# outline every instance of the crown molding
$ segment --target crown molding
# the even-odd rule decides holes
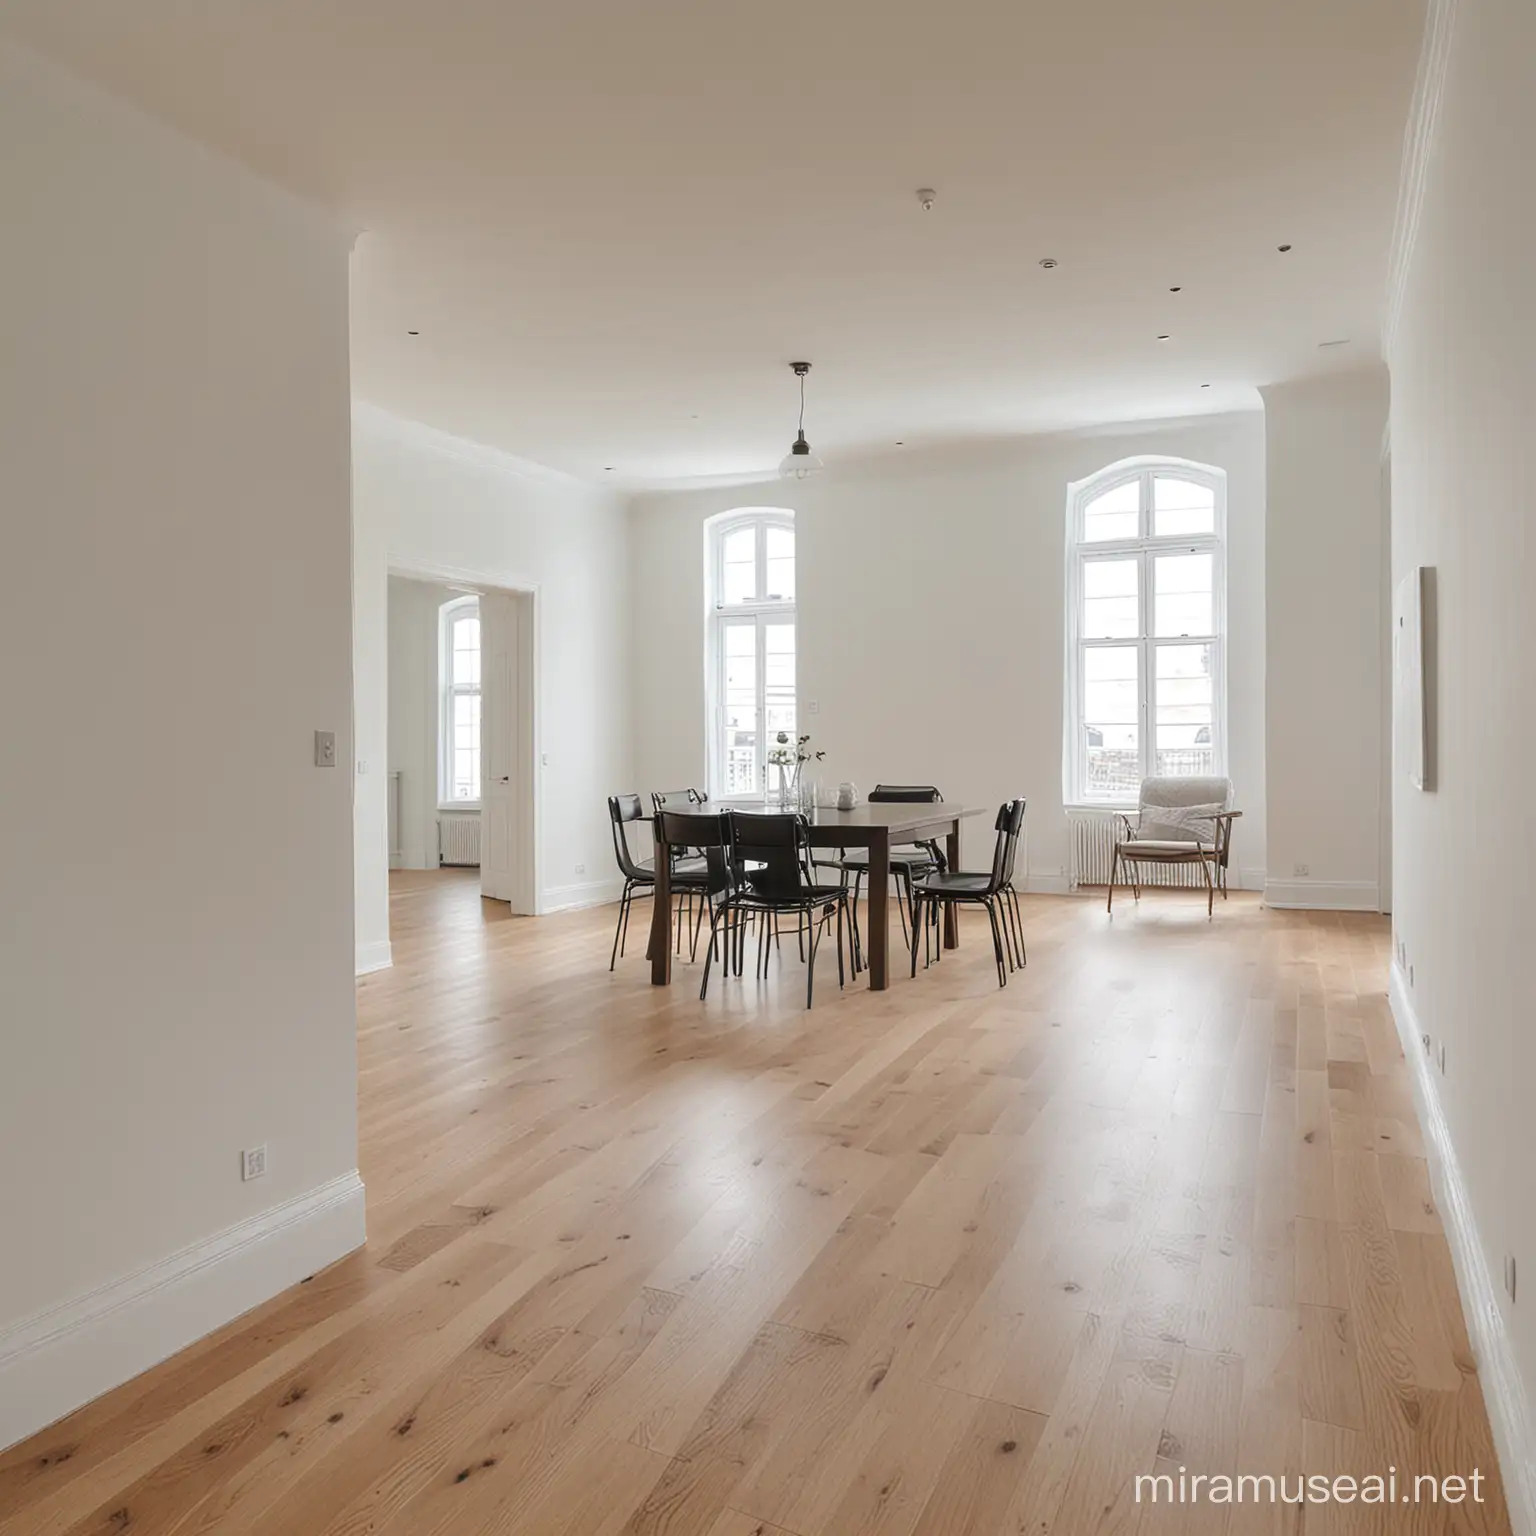
[[[364,400],[355,397],[352,402],[353,429],[362,429],[409,447],[472,466],[514,476],[529,482],[600,494],[610,489],[478,442],[452,435],[413,419],[402,417]]]
[[[1429,168],[1437,141],[1439,118],[1460,0],[1428,0],[1424,36],[1412,101],[1405,130],[1397,210],[1391,242],[1382,333],[1382,354],[1389,362],[1392,358],[1400,316],[1418,233]]]

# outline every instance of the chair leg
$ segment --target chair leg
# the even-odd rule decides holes
[[[856,971],[863,968],[864,962],[861,931],[858,914],[858,902],[862,890],[863,870],[856,870],[853,891],[851,908],[852,920],[852,938],[851,943]]]
[[[1209,861],[1201,858],[1200,862],[1207,886],[1208,902],[1208,919],[1213,916],[1214,904],[1214,889]]]
[[[846,986],[846,977],[843,952],[844,926],[846,907],[846,896],[839,895],[836,914],[838,964],[840,989]]]
[[[699,935],[705,914],[706,903],[709,899],[707,894],[701,894],[697,907],[690,944],[690,962],[696,961]]]
[[[921,894],[915,894],[914,898],[910,942],[911,968],[911,977],[916,977],[918,943],[920,932],[923,928],[923,913],[924,899]]]
[[[721,948],[727,976],[729,974],[730,934],[728,921],[730,908],[727,900],[719,909],[712,910],[709,940],[699,996],[701,1002],[705,1000],[710,973],[716,951],[717,929],[723,917],[727,919],[726,932]]]
[[[1112,913],[1113,896],[1118,873],[1118,868],[1120,860],[1120,851],[1118,843],[1113,850],[1111,875],[1109,884],[1106,910]]]
[[[626,880],[620,903],[610,961],[610,971],[615,970],[616,960],[621,951],[623,934],[626,926],[629,902],[631,898],[632,882]]]
[[[989,898],[984,902],[991,924],[999,983],[1000,988],[1007,985],[1007,972],[1005,964],[1003,939],[997,912],[993,900]]]
[[[1015,926],[1016,944],[1021,968],[1027,964],[1027,956],[1022,925],[1022,914],[1016,890],[1010,884],[1007,889],[1008,896]]]
[[[819,932],[820,925],[816,923],[810,923],[807,944],[808,948],[807,971],[807,985],[806,1004],[808,1011],[812,1005],[815,962],[818,944],[817,936]]]

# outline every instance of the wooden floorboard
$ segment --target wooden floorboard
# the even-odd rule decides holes
[[[824,950],[815,1009],[804,1010],[803,969],[789,944],[766,980],[716,980],[700,1005],[697,967],[680,961],[672,989],[652,988],[639,948],[607,971],[613,908],[529,921],[479,899],[472,875],[449,872],[392,877],[393,969],[359,981],[359,1127],[371,1236],[366,1248],[0,1458],[2,1536],[568,1533],[572,1536],[1085,1536],[1089,1533],[1509,1532],[1489,1430],[1399,1047],[1384,1005],[1388,926],[1373,916],[1276,912],[1236,895],[1207,922],[1199,895],[1157,890],[1106,915],[1096,900],[1025,898],[1029,967],[998,990],[985,927],[966,920],[961,950],[883,993],[839,988]],[[1385,1473],[1484,1474],[1481,1506],[1153,1506],[1135,1501],[1136,1474]]]

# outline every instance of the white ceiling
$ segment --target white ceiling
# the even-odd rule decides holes
[[[1376,354],[1400,149],[1423,17],[1420,0],[675,0],[0,0],[0,21],[27,41],[336,212],[364,233],[354,255],[353,339],[355,393],[392,411],[592,480],[638,485],[757,472],[778,462],[794,433],[792,358],[811,359],[807,436],[828,459],[960,438],[1256,406],[1256,385],[1359,363]],[[925,216],[914,194],[935,187],[937,206]]]

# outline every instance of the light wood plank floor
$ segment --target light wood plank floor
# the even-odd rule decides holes
[[[613,976],[606,970],[613,908],[537,921],[500,919],[463,875],[398,875],[392,897],[396,967],[359,983],[361,1152],[372,1232],[368,1248],[0,1459],[4,1536],[137,1532],[336,1536],[498,1532],[698,1536],[1509,1531],[1485,1417],[1397,1040],[1383,998],[1387,927],[1377,918],[1276,913],[1236,896],[1208,923],[1194,893],[1152,893],[1106,918],[1099,901],[1025,898],[1030,968],[999,992],[984,931],[968,920],[961,952],[885,993],[837,992],[834,965],[808,1014],[792,951],[766,984],[729,980],[701,1007],[688,964],[670,992],[650,987],[638,942]],[[1492,1501],[1481,1506],[1157,1508],[1133,1502],[1133,1475],[1184,1466],[1192,1473],[1484,1473]]]

